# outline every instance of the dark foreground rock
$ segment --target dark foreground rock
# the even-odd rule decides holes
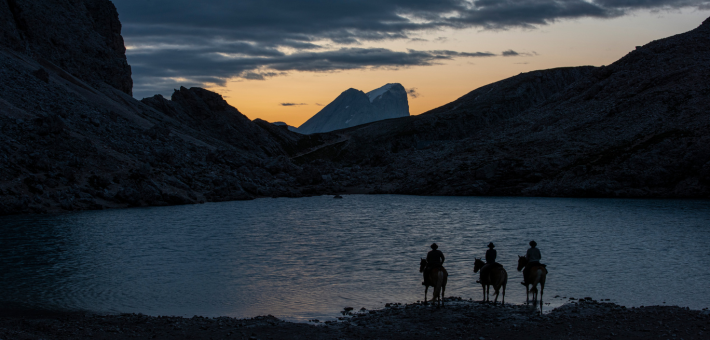
[[[700,311],[668,306],[628,308],[611,303],[601,303],[589,299],[572,302],[543,315],[538,315],[532,307],[513,305],[500,306],[449,298],[444,308],[420,304],[388,304],[386,308],[379,310],[344,311],[338,321],[299,323],[286,322],[271,316],[262,316],[248,319],[191,317],[154,317],[133,314],[113,315],[96,315],[75,313],[43,314],[29,314],[0,317],[0,339],[124,339],[128,338],[151,339],[398,339],[560,339],[707,339],[710,325],[710,313],[706,310]]]

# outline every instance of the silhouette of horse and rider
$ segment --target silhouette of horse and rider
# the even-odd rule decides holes
[[[497,301],[502,288],[502,299],[500,303],[504,304],[505,294],[508,276],[506,271],[502,265],[496,262],[497,252],[494,245],[491,241],[486,252],[485,259],[474,258],[474,273],[480,272],[480,277],[476,282],[481,284],[483,289],[483,302],[490,301],[490,287],[494,287],[494,305]],[[543,304],[542,299],[547,272],[546,265],[540,263],[541,254],[535,241],[530,241],[530,246],[525,256],[518,256],[518,271],[523,271],[524,281],[520,283],[526,286],[526,303],[529,303],[529,294],[533,293],[533,301],[537,301],[538,283],[540,287],[540,294],[539,305],[541,310]],[[443,304],[444,293],[448,275],[443,265],[445,258],[442,252],[438,249],[438,245],[435,243],[431,245],[432,250],[428,252],[426,259],[422,258],[420,262],[420,271],[425,279],[422,283],[425,287],[425,296],[424,300],[426,304],[428,290],[430,286],[434,287],[432,300],[435,304],[438,299],[439,305]]]
[[[439,305],[443,305],[443,299],[448,276],[448,274],[443,265],[445,258],[442,252],[438,250],[438,245],[434,242],[431,246],[432,250],[428,252],[426,259],[422,258],[420,262],[420,272],[423,273],[424,280],[421,284],[425,286],[425,291],[424,302],[427,303],[427,293],[430,286],[434,287],[432,302],[435,303],[438,299]]]
[[[483,301],[489,301],[490,293],[490,287],[493,286],[495,295],[494,304],[497,302],[501,287],[503,288],[502,297],[502,304],[504,304],[506,286],[508,277],[507,273],[501,264],[495,262],[497,255],[494,244],[491,242],[488,246],[489,248],[486,253],[485,262],[478,258],[474,258],[474,274],[480,270],[480,277],[477,283],[481,283],[483,290]]]

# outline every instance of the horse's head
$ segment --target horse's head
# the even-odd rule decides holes
[[[420,273],[423,272],[427,265],[427,260],[423,258],[421,258],[420,265],[420,270],[419,268]]]
[[[485,264],[485,262],[478,258],[474,258],[474,273],[477,273]]]
[[[524,256],[517,256],[519,257],[518,262],[517,270],[520,271],[527,265],[528,261],[526,257]]]

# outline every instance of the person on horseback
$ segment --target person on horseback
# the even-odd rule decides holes
[[[437,268],[442,267],[445,260],[445,258],[442,252],[438,250],[438,246],[435,242],[430,246],[432,250],[428,252],[426,260],[427,260],[427,266],[425,270],[425,278],[429,276],[429,271],[433,268]]]
[[[536,247],[537,243],[533,240],[529,242],[530,248],[527,250],[526,257],[528,261],[523,270],[524,281],[527,280],[529,272],[529,268],[540,264],[541,256],[540,250]],[[520,284],[526,285],[525,281]]]
[[[491,241],[488,246],[488,249],[485,256],[486,264],[481,268],[480,273],[479,281],[475,281],[480,284],[483,279],[488,277],[489,271],[493,268],[496,263],[495,261],[497,256],[497,252],[494,248],[495,246]]]

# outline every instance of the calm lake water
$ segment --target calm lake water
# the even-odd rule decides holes
[[[544,299],[554,308],[571,297],[605,299],[628,306],[651,305],[678,305],[698,309],[710,307],[710,201],[530,198],[432,197],[384,195],[355,195],[336,200],[328,196],[293,199],[284,198],[185,206],[98,211],[56,215],[0,217],[0,270],[2,286],[0,305],[27,308],[92,311],[105,313],[130,312],[158,315],[249,317],[270,314],[290,320],[333,319],[344,306],[378,308],[389,302],[413,302],[423,299],[419,261],[436,241],[447,258],[445,265],[450,275],[446,295],[481,299],[481,290],[472,271],[474,256],[482,257],[489,241],[495,242],[499,260],[509,272],[506,303],[521,304],[526,299],[521,274],[515,270],[518,254],[525,254],[528,241],[535,238],[550,271]]]

